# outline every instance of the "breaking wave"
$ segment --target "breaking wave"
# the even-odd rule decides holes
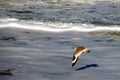
[[[89,24],[84,24],[80,23],[80,24],[67,23],[53,22],[55,23],[51,22],[40,22],[30,21],[28,22],[20,21],[16,19],[3,19],[5,20],[1,20],[4,22],[0,24],[0,28],[7,28],[5,27],[10,28],[8,27],[17,28],[25,29],[34,30],[46,31],[51,32],[64,32],[71,31],[86,32],[95,32],[100,31],[98,32],[102,31],[101,32],[105,31],[120,32],[120,26],[116,25],[106,26],[93,25]]]

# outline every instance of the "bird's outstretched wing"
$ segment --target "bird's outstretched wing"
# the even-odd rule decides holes
[[[80,56],[82,52],[81,52],[78,50],[76,50],[73,55],[72,66],[73,68],[78,60],[79,55]]]
[[[72,67],[74,67],[74,66],[78,60],[78,57],[77,57],[73,55]]]

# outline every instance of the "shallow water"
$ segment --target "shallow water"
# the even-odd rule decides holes
[[[84,80],[88,79],[91,80],[95,79],[100,80],[119,80],[120,76],[120,69],[119,71],[120,63],[120,58],[119,60],[120,54],[119,55],[120,49],[119,50],[120,45],[120,40],[118,35],[114,35],[114,37],[113,38],[108,35],[101,35],[97,34],[93,36],[93,33],[92,35],[87,33],[75,32],[54,33],[50,32],[38,31],[26,30],[14,28],[1,28],[0,30],[0,56],[0,68],[8,68],[12,69],[13,76],[1,76],[0,79],[3,80],[34,80],[32,79],[38,80],[42,79],[43,80],[64,80],[62,79],[71,80],[76,80],[80,79]],[[75,50],[71,48],[76,45],[83,45],[90,48],[91,49],[91,53],[86,54],[82,54],[78,62],[74,68],[72,68],[71,63],[72,59],[72,55],[74,51]],[[16,40],[9,39],[7,40],[5,39],[9,37],[14,37],[15,39]],[[87,65],[92,65],[81,70],[80,68],[87,66],[85,65]],[[3,37],[4,35],[4,39],[1,39]],[[93,66],[96,65],[98,66]]]

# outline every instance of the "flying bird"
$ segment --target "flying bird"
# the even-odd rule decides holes
[[[76,50],[73,55],[72,66],[73,68],[78,60],[78,57],[82,54],[80,53],[89,52],[90,52],[90,49],[86,48],[82,46],[74,46],[76,47],[72,47],[76,49]]]

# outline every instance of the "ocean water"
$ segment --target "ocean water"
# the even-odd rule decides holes
[[[0,75],[0,80],[66,80],[119,80],[120,78],[120,20],[120,6],[119,0],[113,0],[115,1],[109,0],[1,0],[0,3],[0,69],[11,69],[13,76],[5,75]],[[90,48],[91,52],[89,53],[83,53],[80,57],[75,67],[72,67],[72,56],[75,50],[71,48],[77,45],[81,45]]]

